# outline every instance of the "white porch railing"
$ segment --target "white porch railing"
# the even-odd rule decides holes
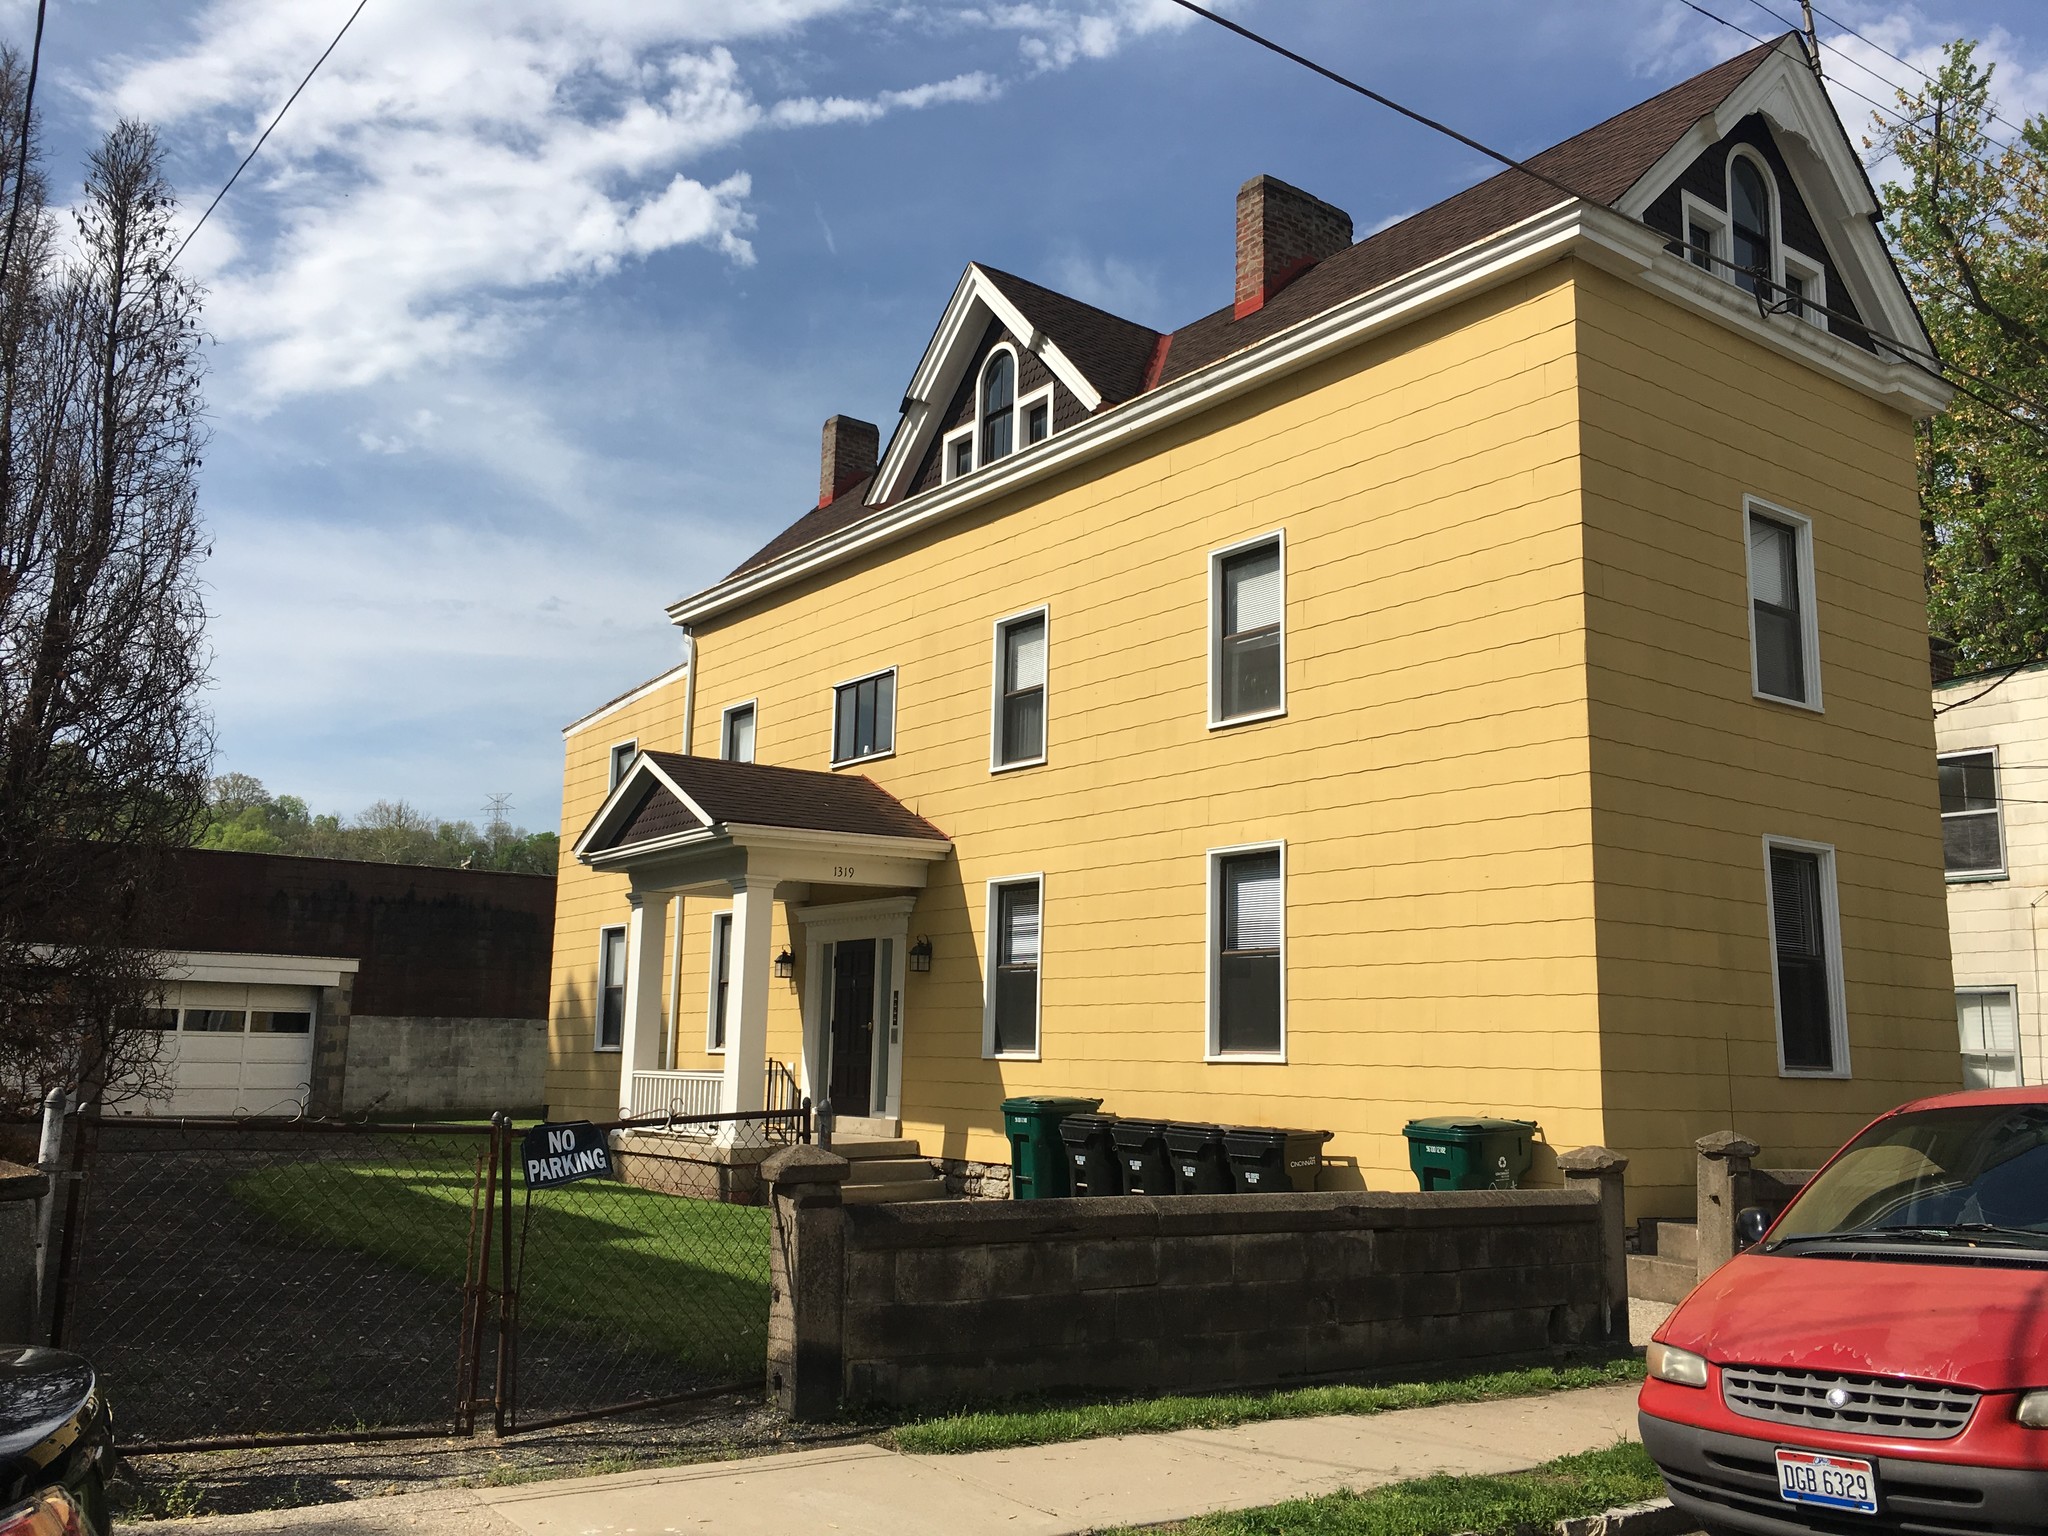
[[[678,1116],[711,1115],[720,1111],[722,1073],[713,1071],[634,1071],[631,1076],[630,1111],[634,1117],[671,1113]]]

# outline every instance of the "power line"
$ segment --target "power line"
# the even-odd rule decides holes
[[[1895,53],[1876,43],[1872,39],[1815,6],[1815,12],[1846,35],[1853,37],[1888,58],[1919,75],[1922,80],[1930,84],[1936,83],[1934,76]],[[1996,112],[1991,112],[1992,120],[1999,122],[2017,134],[2023,132],[2019,125],[2014,124]],[[1840,56],[1849,57],[1839,48],[1833,49]],[[1860,65],[1876,77],[1875,73]]]
[[[1987,686],[1966,698],[1934,708],[1933,714],[1937,717],[1980,700],[2003,685],[2025,668],[2037,664],[2032,660],[2025,660],[2014,664]]]
[[[48,0],[38,0],[37,18],[32,49],[31,64],[27,80],[20,129],[20,151],[12,200],[6,228],[4,249],[0,249],[0,281],[11,271],[11,254],[20,212],[28,167],[33,100],[39,66],[40,46],[43,38]]]
[[[1527,175],[1576,200],[1597,204],[1597,200],[1562,182],[1471,137],[1344,76],[1323,65],[1190,0],[1172,0],[1175,4],[1369,99],[1382,106],[1450,138],[1504,166]]]
[[[168,265],[174,264],[261,149],[272,132],[349,30],[369,0],[359,0],[354,9],[339,31],[271,121],[250,151],[216,195],[173,254]]]

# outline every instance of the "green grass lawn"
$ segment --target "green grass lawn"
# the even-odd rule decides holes
[[[523,1184],[515,1185],[514,1252],[525,1227],[519,1304],[522,1330],[530,1339],[550,1328],[571,1328],[659,1352],[712,1373],[757,1371],[764,1356],[768,1308],[768,1210],[665,1195],[604,1178],[535,1193],[529,1205]],[[286,1162],[239,1177],[229,1186],[235,1198],[294,1235],[359,1251],[461,1287],[468,1253],[474,1158],[483,1143],[465,1138],[416,1135],[381,1138],[388,1160]]]
[[[889,1436],[898,1448],[915,1453],[953,1453],[1059,1442],[1110,1435],[1221,1427],[1256,1421],[1342,1414],[1366,1415],[1400,1409],[1532,1395],[1643,1379],[1642,1360],[1632,1357],[1599,1364],[1561,1368],[1539,1367],[1443,1379],[1379,1385],[1338,1385],[1256,1394],[1176,1396],[1076,1405],[1020,1405],[980,1412],[965,1412],[898,1426]]]
[[[1561,1458],[1524,1473],[1486,1476],[1438,1476],[1390,1485],[1360,1493],[1344,1492],[1256,1509],[1217,1514],[1148,1530],[1179,1536],[1451,1536],[1465,1532],[1502,1536],[1659,1497],[1665,1490],[1653,1463],[1640,1445],[1624,1442],[1610,1448]]]

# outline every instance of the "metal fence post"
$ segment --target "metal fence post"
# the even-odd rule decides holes
[[[515,1402],[518,1324],[512,1241],[513,1215],[513,1139],[510,1115],[502,1110],[492,1117],[497,1130],[496,1146],[502,1160],[499,1331],[496,1383],[494,1394],[494,1430],[503,1436],[517,1423]]]

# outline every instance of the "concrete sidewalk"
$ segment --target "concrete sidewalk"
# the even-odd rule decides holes
[[[440,1536],[594,1536],[598,1533],[718,1532],[720,1536],[787,1536],[791,1530],[826,1531],[838,1536],[1069,1536],[1112,1526],[1157,1522],[1445,1472],[1490,1473],[1521,1470],[1558,1456],[1634,1438],[1634,1386],[1619,1385],[1480,1404],[1416,1409],[1367,1417],[1333,1416],[948,1456],[907,1455],[865,1444],[674,1468],[491,1489],[467,1489],[180,1522],[179,1532],[291,1532],[298,1536],[377,1536],[397,1532],[433,1532]]]

